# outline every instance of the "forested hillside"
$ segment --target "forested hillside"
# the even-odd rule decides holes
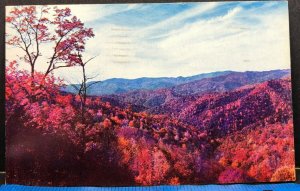
[[[182,184],[245,182],[293,180],[295,175],[292,171],[294,164],[290,157],[293,153],[293,137],[290,78],[269,80],[255,85],[246,85],[235,89],[187,95],[171,95],[160,104],[149,105],[145,106],[148,97],[134,97],[136,108],[141,103],[139,110],[135,109],[131,103],[123,100],[132,100],[128,96],[141,94],[120,94],[122,104],[116,102],[117,95],[113,95],[110,102],[108,96],[102,97],[93,96],[86,99],[85,112],[82,116],[81,101],[79,95],[60,92],[61,87],[53,77],[46,78],[46,84],[42,88],[32,89],[30,76],[28,72],[18,70],[16,63],[12,62],[7,68],[6,93],[6,115],[7,135],[7,157],[8,161],[7,176],[9,182],[37,185],[133,185]],[[155,99],[159,96],[165,96],[167,92],[171,92],[177,87],[169,89],[155,90]],[[150,90],[148,95],[154,95]]]

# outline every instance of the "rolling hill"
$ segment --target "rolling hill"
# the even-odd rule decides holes
[[[96,96],[97,95],[104,95],[124,93],[136,90],[154,90],[162,88],[167,88],[178,85],[206,78],[210,78],[225,75],[232,73],[232,71],[222,71],[224,72],[219,72],[207,73],[196,75],[188,77],[170,77],[150,78],[146,77],[134,79],[114,78],[105,80],[94,85],[88,90],[88,94]],[[76,92],[74,88],[70,85],[61,90],[72,93]],[[93,81],[89,83],[94,83]]]
[[[94,96],[116,94],[122,94],[144,90],[152,90],[167,89],[171,88],[173,93],[177,95],[187,95],[206,92],[211,91],[224,91],[231,90],[235,88],[240,87],[246,84],[253,84],[272,79],[278,79],[290,74],[290,70],[274,70],[270,71],[257,72],[253,71],[241,72],[226,71],[220,72],[206,73],[188,77],[178,77],[174,78],[170,77],[154,78],[148,78],[146,77],[134,79],[112,78],[95,84],[89,88],[88,93],[89,95]],[[61,90],[70,93],[76,93],[76,91],[72,85],[69,85]]]
[[[168,103],[176,102],[179,103],[183,103],[191,101],[195,101],[196,98],[204,94],[211,93],[225,92],[233,90],[242,87],[242,86],[255,84],[274,79],[280,79],[290,75],[290,70],[272,70],[274,71],[258,72],[231,72],[230,74],[209,78],[205,78],[200,80],[196,80],[191,82],[167,88],[152,90],[137,90],[126,93],[117,94],[105,96],[107,95],[102,96],[102,98],[113,103],[116,105],[121,105],[130,104],[137,111],[143,111],[147,110],[150,112],[163,112],[163,107],[167,107]],[[181,107],[174,107],[169,111],[176,111],[181,109]]]

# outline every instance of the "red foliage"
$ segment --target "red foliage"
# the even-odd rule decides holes
[[[239,183],[248,182],[246,183],[254,182],[254,179],[253,179],[249,176],[243,171],[239,169],[233,169],[229,168],[222,172],[219,177],[219,183]]]
[[[289,156],[294,156],[294,149],[292,121],[289,121],[288,124],[277,124],[269,125],[263,128],[258,127],[253,129],[249,128],[226,137],[221,141],[222,143],[217,150],[223,157],[218,161],[225,167],[229,167],[238,168],[242,170],[250,176],[256,179],[256,180],[266,182],[271,180],[277,169],[283,166],[289,166],[292,170],[294,167],[294,159]]]
[[[56,7],[52,9],[42,5],[38,10],[36,6],[23,6],[19,7],[15,7],[6,17],[6,21],[16,33],[8,35],[7,44],[19,48],[24,52],[24,56],[21,57],[24,62],[29,64],[31,69],[31,77],[35,79],[35,67],[39,58],[42,54],[41,49],[41,45],[46,42],[54,44],[53,48],[53,52],[48,62],[45,62],[47,70],[43,72],[45,77],[42,80],[54,70],[64,67],[68,67],[80,64],[80,60],[77,56],[84,51],[86,40],[94,36],[93,30],[90,28],[86,28],[82,22],[75,16],[72,16],[70,8],[60,9]],[[53,13],[53,20],[51,16]]]
[[[30,64],[32,71],[20,70],[17,61],[10,62],[6,68],[6,79],[5,83],[7,142],[7,182],[12,183],[38,185],[92,185],[99,186],[175,184],[218,183],[294,180],[294,172],[290,169],[294,167],[294,158],[293,141],[290,79],[270,80],[254,86],[246,86],[226,92],[203,92],[189,95],[183,91],[185,85],[180,86],[175,93],[172,89],[143,92],[137,92],[111,96],[109,100],[117,99],[126,103],[120,106],[113,101],[104,101],[107,97],[87,97],[85,101],[85,112],[82,112],[82,98],[62,91],[63,82],[52,75],[52,71],[59,68],[74,66],[81,62],[77,55],[84,51],[86,40],[94,36],[92,29],[86,28],[78,18],[72,15],[69,8],[62,9],[42,7],[40,11],[34,6],[14,8],[5,20],[16,30],[16,35],[11,36],[7,43],[20,48],[24,51],[23,61]],[[48,63],[48,69],[44,72],[35,71],[36,60],[41,54],[38,46],[45,42],[54,42],[53,54]],[[134,111],[132,102],[142,107],[149,101],[156,106],[147,108],[143,111]],[[157,107],[155,97],[163,98],[167,101]],[[225,86],[219,82],[218,90]],[[50,13],[54,13],[53,19],[49,19]],[[181,94],[176,97],[176,92]],[[210,83],[204,85],[209,87]]]
[[[288,170],[293,167],[293,153],[292,124],[290,119],[288,123],[267,124],[262,128],[259,121],[241,130],[219,138],[214,138],[208,135],[206,130],[200,130],[179,120],[163,115],[155,115],[143,112],[137,113],[128,108],[121,108],[102,101],[96,97],[88,97],[87,111],[84,115],[85,123],[81,121],[80,99],[73,95],[60,92],[61,82],[50,75],[46,78],[44,86],[32,87],[32,79],[29,73],[18,69],[18,65],[15,61],[6,66],[6,119],[8,147],[7,151],[8,163],[8,182],[38,185],[47,185],[50,177],[58,177],[48,184],[51,185],[128,185],[132,184],[145,185],[168,184],[221,183],[227,183],[257,181],[275,181],[293,178],[293,173]],[[45,169],[35,164],[57,164],[59,160],[70,166],[57,166],[47,167],[47,173],[37,177],[33,175],[37,171],[39,175]],[[22,165],[26,155],[34,162],[29,166]],[[34,80],[43,79],[43,74],[36,72]],[[24,145],[16,140],[22,137],[22,142],[31,143],[23,149]],[[48,146],[36,147],[42,139]],[[61,143],[59,147],[52,145],[57,142]],[[82,180],[74,182],[74,176]],[[278,170],[287,165],[288,169]],[[81,178],[84,172],[86,178]]]

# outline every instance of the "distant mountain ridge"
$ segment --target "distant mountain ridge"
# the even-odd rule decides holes
[[[244,85],[257,83],[273,79],[278,79],[291,74],[289,69],[284,70],[258,71],[234,72],[236,71],[223,71],[219,72],[205,73],[187,77],[168,77],[150,78],[146,77],[134,79],[114,78],[105,80],[101,82],[97,83],[90,87],[88,91],[88,95],[94,96],[98,96],[116,94],[136,93],[140,93],[140,91],[148,91],[150,90],[157,91],[161,89],[170,89],[174,94],[183,95],[197,94],[202,92],[213,91],[222,91],[231,90],[235,88],[240,87]],[[62,91],[73,93],[77,93],[75,89],[70,85],[62,89]]]
[[[167,88],[186,83],[206,78],[210,78],[220,76],[226,75],[231,73],[234,71],[222,71],[220,72],[205,73],[187,77],[181,77],[183,76],[175,77],[157,77],[159,78],[144,77],[135,79],[113,78],[105,80],[101,82],[97,83],[89,88],[88,93],[90,95],[96,96],[101,95],[117,94],[121,93],[125,93],[136,90],[154,90],[163,88]],[[63,91],[71,93],[76,93],[76,90],[70,85],[69,85],[61,90]],[[92,83],[94,82],[89,82]]]
[[[135,107],[136,111],[143,111],[147,110],[151,113],[164,112],[166,106],[171,105],[172,102],[177,102],[176,107],[171,106],[176,109],[181,108],[177,103],[184,103],[188,101],[192,101],[196,98],[204,94],[211,93],[219,93],[224,92],[231,91],[244,86],[256,84],[264,82],[269,80],[273,80],[280,79],[286,77],[290,77],[290,70],[272,70],[274,71],[256,72],[232,72],[226,75],[219,76],[210,78],[205,78],[182,84],[168,88],[152,90],[136,90],[126,93],[117,94],[111,95],[103,95],[102,98],[117,105],[129,104]],[[169,108],[165,110],[170,112],[173,108]]]

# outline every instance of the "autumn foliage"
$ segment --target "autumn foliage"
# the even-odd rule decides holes
[[[290,181],[295,179],[294,168],[294,151],[292,119],[290,78],[277,79],[224,92],[208,92],[204,94],[187,96],[185,102],[172,100],[159,110],[135,110],[130,103],[119,104],[104,97],[87,96],[84,105],[85,109],[83,114],[81,94],[72,94],[61,91],[65,81],[54,77],[52,71],[64,67],[70,67],[83,63],[79,53],[84,51],[86,40],[94,35],[91,29],[85,28],[82,22],[76,17],[71,15],[71,10],[54,8],[54,10],[44,7],[40,10],[33,6],[14,9],[5,20],[18,32],[10,38],[7,43],[25,50],[21,61],[12,61],[6,64],[6,87],[7,171],[7,183],[38,185],[86,185],[101,186],[183,184],[261,182],[274,181]],[[50,42],[55,45],[46,71],[36,71],[35,66],[40,55],[39,45]],[[21,68],[19,64],[28,64],[32,67],[29,71]],[[54,11],[54,19],[50,20],[48,15],[50,11]],[[172,114],[165,111],[172,107]],[[49,32],[54,25],[57,30]]]

